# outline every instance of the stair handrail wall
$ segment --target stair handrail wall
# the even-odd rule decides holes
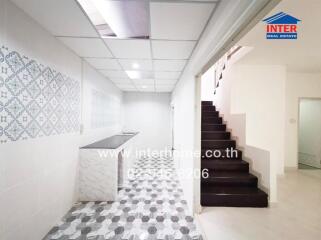
[[[213,91],[215,95],[216,91],[215,91],[219,86],[219,81],[222,80],[224,71],[229,65],[231,59],[234,54],[239,51],[242,47],[240,46],[234,46],[221,57],[214,65],[214,89]]]

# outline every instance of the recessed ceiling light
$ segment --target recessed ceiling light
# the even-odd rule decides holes
[[[127,74],[130,79],[140,79],[141,77],[141,75],[139,71],[126,71]]]
[[[130,79],[136,80],[137,79],[152,79],[153,77],[153,72],[139,71],[132,70],[129,70],[125,71]]]
[[[138,63],[133,63],[132,66],[132,68],[137,69],[140,67]]]
[[[105,38],[111,37],[126,38],[138,38],[149,39],[149,1],[118,1],[96,0],[77,0],[80,4],[92,22],[96,27],[99,31],[100,35]],[[103,23],[105,29],[100,29],[102,26],[98,23]]]
[[[148,87],[145,85],[143,85],[142,88],[145,89]]]
[[[91,22],[92,22],[96,29],[102,37],[116,37],[116,35],[115,34],[106,21],[96,7],[93,1],[89,0],[77,0],[83,9],[86,13]]]

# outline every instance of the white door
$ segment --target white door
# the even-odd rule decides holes
[[[304,98],[300,99],[299,108],[299,154],[298,152],[299,160],[299,168],[321,168],[321,99]]]

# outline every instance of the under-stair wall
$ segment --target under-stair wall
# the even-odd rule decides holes
[[[242,149],[244,154],[244,159],[250,163],[250,171],[258,177],[260,187],[269,193],[270,201],[274,203],[277,199],[276,190],[276,182],[277,174],[283,173],[284,155],[284,133],[285,91],[286,68],[282,66],[260,66],[235,64],[225,69],[221,80],[214,96],[214,104],[220,112],[224,119],[227,123],[227,127],[236,139],[238,144],[238,148]]]

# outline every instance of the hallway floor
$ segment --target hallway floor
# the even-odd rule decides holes
[[[196,217],[199,222],[202,229],[204,238],[210,240],[215,236],[216,239],[225,240],[272,240],[284,240],[288,239],[295,240],[321,240],[321,170],[299,170],[286,172],[284,176],[279,178],[278,183],[278,203],[271,206],[265,209],[247,208],[228,208],[212,207],[204,208],[202,214]]]
[[[187,215],[187,202],[183,199],[183,195],[173,165],[172,159],[168,158],[144,158],[137,161],[134,168],[137,170],[119,193],[118,200],[111,204],[104,202],[96,202],[78,203],[71,209],[57,226],[53,227],[44,240],[103,240],[107,239],[120,240],[141,240],[145,239],[152,240],[160,239],[169,240],[201,240],[202,237],[196,227],[193,217]],[[160,171],[165,172],[165,174],[161,176],[153,174]]]

